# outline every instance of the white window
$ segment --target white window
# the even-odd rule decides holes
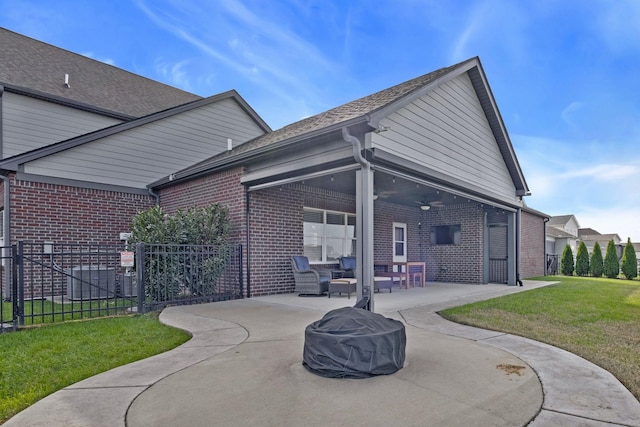
[[[407,262],[407,225],[402,223],[393,223],[393,262]]]
[[[341,212],[304,208],[304,255],[308,257],[310,262],[335,263],[341,256],[354,256],[356,243],[355,227],[356,219],[355,215]]]

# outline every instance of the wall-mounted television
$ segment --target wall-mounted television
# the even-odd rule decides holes
[[[456,245],[460,244],[461,238],[461,224],[455,225],[449,225],[431,226],[431,245]]]

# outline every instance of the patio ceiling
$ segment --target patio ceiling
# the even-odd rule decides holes
[[[428,205],[434,208],[465,202],[469,199],[446,191],[379,171],[374,174],[374,197],[377,196],[376,200],[420,208],[421,205]],[[302,182],[306,185],[327,189],[346,194],[355,194],[355,173],[351,171],[308,179]]]

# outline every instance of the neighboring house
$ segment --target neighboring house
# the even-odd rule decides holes
[[[596,242],[598,243],[601,249],[603,257],[605,256],[608,245],[610,241],[613,241],[616,248],[616,251],[619,259],[621,259],[624,246],[627,242],[623,242],[618,234],[602,234],[592,229],[588,228],[586,229],[580,229],[579,232],[580,240],[585,243],[589,253],[591,255]]]
[[[333,266],[341,255],[356,255],[359,275],[367,283],[373,270],[396,261],[425,261],[428,280],[470,283],[498,282],[516,284],[519,260],[527,258],[527,276],[545,274],[544,241],[544,214],[523,208],[522,198],[530,193],[478,58],[473,58],[354,101],[264,135],[151,184],[150,188],[160,196],[160,204],[171,212],[189,205],[221,202],[232,206],[236,242],[247,244],[249,293],[258,295],[293,291],[294,285],[289,256],[304,254],[317,266]]]
[[[316,267],[336,265],[338,257],[352,254],[358,258],[358,278],[370,283],[375,268],[393,268],[393,262],[425,261],[427,279],[449,282],[517,284],[517,279],[544,274],[544,222],[548,216],[524,206],[523,197],[530,193],[478,57],[433,72],[273,131],[234,90],[205,99],[5,30],[0,30],[1,160],[6,242],[116,243],[135,213],[157,202],[170,213],[180,208],[219,202],[228,206],[232,221],[232,241],[245,245],[246,294],[253,295],[292,292],[294,285],[289,257],[305,253]]]
[[[121,232],[128,231],[132,216],[139,210],[152,206],[158,198],[146,188],[149,183],[228,149],[228,144],[238,144],[270,132],[270,128],[235,91],[203,98],[0,28],[0,142],[3,201],[0,206],[3,210],[5,243],[23,240],[60,243],[117,243]]]
[[[562,215],[560,216],[554,216],[550,218],[546,225],[546,253],[549,255],[556,255],[561,256],[566,246],[569,245],[575,257],[575,255],[579,242],[579,238],[578,231],[580,227],[575,215]]]

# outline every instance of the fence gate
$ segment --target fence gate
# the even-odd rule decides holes
[[[506,224],[497,224],[493,225],[489,225],[488,231],[489,235],[489,282],[494,283],[508,283],[508,245],[507,240],[508,232],[508,228]]]

